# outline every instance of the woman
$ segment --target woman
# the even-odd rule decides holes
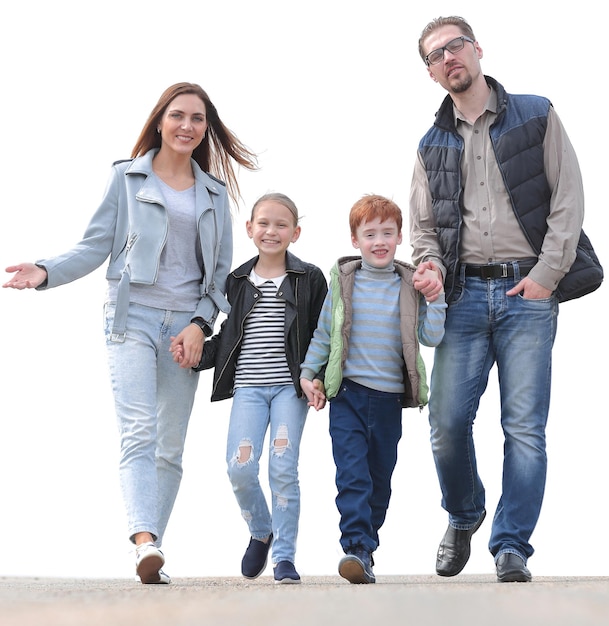
[[[136,546],[136,572],[143,584],[170,583],[169,577],[162,571],[165,556],[159,549],[181,481],[184,442],[199,376],[191,368],[200,362],[205,336],[211,336],[219,311],[229,312],[224,288],[232,260],[232,236],[229,197],[236,201],[240,193],[232,161],[250,170],[257,169],[255,155],[224,125],[208,96],[198,84],[177,83],[165,91],[151,113],[132,151],[132,159],[114,163],[104,197],[79,244],[58,257],[7,267],[6,271],[15,274],[3,287],[47,289],[68,283],[92,272],[110,256],[107,272],[108,290],[105,306],[106,343],[120,437],[120,482],[127,513],[129,538]],[[176,366],[169,350],[172,341],[182,347],[183,360]],[[226,184],[206,172],[210,171],[224,180]]]

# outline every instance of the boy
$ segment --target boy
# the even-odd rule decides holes
[[[442,340],[446,305],[442,294],[432,303],[427,304],[413,286],[413,275],[417,274],[421,280],[438,280],[432,262],[424,263],[417,269],[395,259],[396,248],[402,242],[402,215],[398,206],[389,199],[376,195],[366,195],[351,208],[350,219],[352,245],[361,251],[361,257],[342,257],[331,270],[331,282],[314,335],[301,368],[301,385],[311,405],[318,410],[324,406],[326,397],[330,402],[329,417],[338,494],[335,501],[340,514],[341,545],[346,556],[339,562],[339,574],[351,583],[375,583],[372,555],[379,543],[378,532],[385,519],[391,492],[391,478],[397,459],[397,447],[401,434],[401,412],[403,407],[423,407],[427,402],[428,391],[424,364],[419,353],[419,342],[434,347]]]

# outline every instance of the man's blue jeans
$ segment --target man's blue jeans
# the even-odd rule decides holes
[[[544,494],[547,466],[545,429],[549,410],[551,379],[551,353],[557,326],[558,304],[556,297],[539,300],[527,300],[520,295],[508,297],[505,293],[519,281],[521,277],[493,279],[466,278],[462,269],[460,291],[456,300],[449,305],[444,339],[435,352],[429,408],[432,448],[442,493],[442,506],[448,511],[450,524],[458,529],[468,529],[478,520],[485,506],[485,489],[478,474],[473,436],[473,426],[480,399],[486,388],[490,369],[496,364],[499,378],[501,409],[501,423],[505,438],[502,492],[494,517],[489,546],[494,557],[506,552],[518,554],[526,560],[534,552],[529,540],[538,520]]]

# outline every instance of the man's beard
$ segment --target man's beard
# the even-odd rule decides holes
[[[456,94],[464,93],[466,91],[472,86],[473,80],[469,73],[466,77],[453,83],[449,83],[451,91]]]

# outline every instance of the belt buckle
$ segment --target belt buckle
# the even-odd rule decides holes
[[[505,278],[509,276],[508,270],[509,266],[507,263],[503,263],[499,264],[493,264],[480,267],[480,276],[485,279],[488,280],[500,278]]]
[[[481,266],[480,269],[480,277],[486,280],[489,280],[493,278],[492,273],[492,266],[487,265],[485,266]]]

